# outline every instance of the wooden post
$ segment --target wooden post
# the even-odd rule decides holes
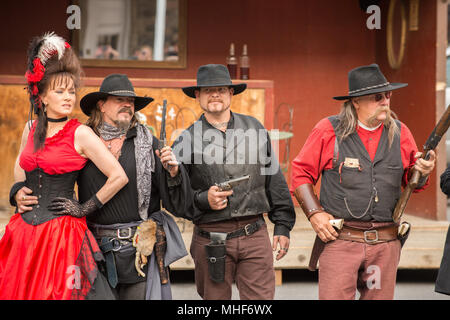
[[[282,284],[282,269],[276,269],[275,272],[275,276],[276,286],[281,286]]]

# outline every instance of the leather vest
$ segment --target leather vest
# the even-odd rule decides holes
[[[74,195],[74,187],[79,171],[75,171],[63,174],[58,174],[52,175],[45,173],[42,169],[38,168],[30,172],[26,172],[26,186],[33,191],[33,195],[38,197],[38,204],[31,206],[34,208],[30,211],[24,212],[21,216],[26,223],[33,225],[38,225],[53,219],[61,217],[61,215],[57,215],[46,208],[55,197],[62,197],[72,199]]]
[[[258,152],[267,157],[267,132],[257,119],[249,116],[233,113],[234,129],[227,129],[225,134],[218,130],[206,124],[204,119],[198,120],[184,132],[180,143],[174,146],[174,151],[177,155],[188,168],[190,175],[191,186],[193,190],[202,192],[207,191],[213,184],[250,174],[250,179],[233,188],[233,195],[229,197],[228,206],[222,210],[202,210],[201,215],[194,223],[206,223],[226,220],[233,218],[256,215],[268,212],[270,207],[265,188],[266,183],[265,164],[268,160],[258,156]],[[255,135],[258,136],[258,143],[254,143]]]
[[[383,222],[392,221],[392,214],[401,192],[401,184],[404,171],[401,157],[400,140],[400,135],[395,136],[390,148],[387,131],[384,127],[373,163],[361,140],[356,132],[352,134],[342,141],[338,141],[339,154],[337,164],[330,170],[326,170],[322,174],[320,201],[325,210],[337,218],[343,218],[347,220],[372,221],[373,220]],[[329,118],[335,131],[339,121],[336,115]],[[400,122],[396,121],[397,125],[401,128]]]

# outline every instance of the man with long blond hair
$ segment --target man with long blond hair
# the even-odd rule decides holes
[[[349,84],[348,95],[333,98],[344,101],[340,114],[323,119],[315,126],[302,149],[293,162],[291,190],[295,195],[317,235],[310,263],[310,269],[315,269],[319,259],[319,299],[354,299],[358,289],[361,299],[393,299],[398,263],[403,239],[398,237],[398,224],[393,222],[392,214],[401,193],[401,187],[406,185],[413,167],[422,174],[417,191],[422,191],[427,184],[428,177],[435,165],[435,153],[431,151],[429,160],[417,159],[420,155],[413,137],[406,125],[395,119],[395,115],[390,109],[391,92],[408,84],[388,82],[376,64],[351,69],[348,76]],[[329,222],[333,219],[344,219],[343,227],[338,233]],[[320,202],[313,188],[321,176]]]

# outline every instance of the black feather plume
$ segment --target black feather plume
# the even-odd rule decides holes
[[[37,56],[39,52],[40,48],[43,43],[43,37],[39,36],[38,37],[34,37],[31,41],[28,50],[28,60],[27,62],[28,70],[33,70],[34,64],[33,66],[33,61]]]

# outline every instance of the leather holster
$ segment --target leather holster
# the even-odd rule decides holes
[[[99,246],[105,257],[106,263],[106,267],[107,279],[111,287],[114,288],[118,285],[118,276],[115,259],[114,252],[120,248],[119,240],[115,239],[111,237],[102,237]]]
[[[227,233],[211,232],[210,235],[211,242],[205,246],[208,264],[208,268],[210,279],[215,282],[219,283],[224,281],[225,275],[226,244]]]
[[[319,200],[315,192],[312,184],[303,184],[296,188],[294,192],[295,196],[299,203],[308,220],[316,213],[319,212],[324,211],[324,209],[321,205]]]

